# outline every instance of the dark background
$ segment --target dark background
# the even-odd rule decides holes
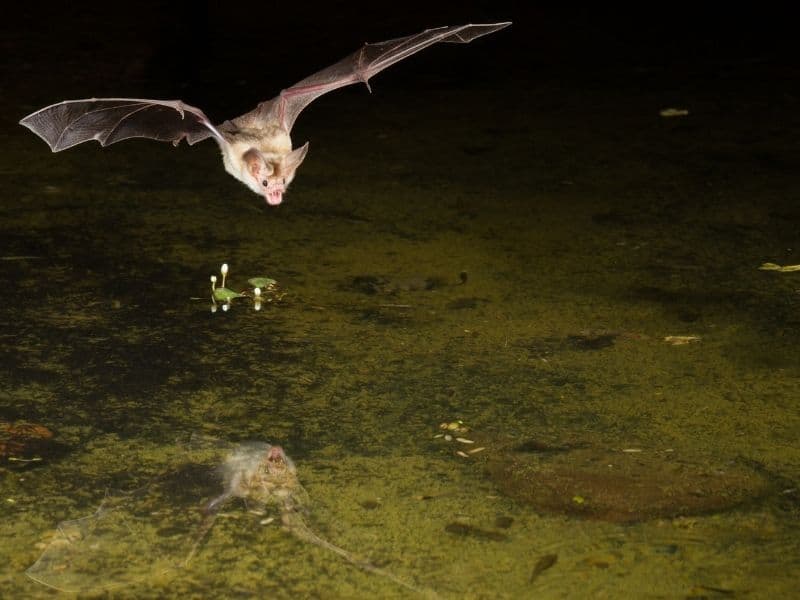
[[[28,110],[63,99],[90,96],[131,96],[178,97],[204,108],[216,122],[240,113],[294,82],[356,49],[361,43],[398,37],[438,25],[513,20],[514,27],[458,51],[457,61],[451,49],[425,52],[376,79],[377,89],[447,87],[530,88],[551,80],[575,81],[580,85],[652,86],[675,87],[700,78],[707,83],[723,79],[732,68],[748,69],[756,75],[775,69],[785,80],[787,92],[796,90],[796,22],[788,12],[762,4],[741,8],[699,8],[689,3],[642,3],[636,8],[603,4],[588,9],[578,3],[466,2],[440,5],[416,0],[400,3],[329,2],[321,3],[146,1],[131,3],[15,3],[2,17],[3,95],[7,104],[19,101],[22,113],[4,116],[3,129],[14,124]]]

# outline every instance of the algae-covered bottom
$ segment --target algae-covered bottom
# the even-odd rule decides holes
[[[624,84],[592,87],[550,81],[514,94],[474,90],[439,92],[423,110],[411,91],[381,100],[333,97],[305,119],[297,136],[314,135],[310,153],[280,208],[270,210],[222,173],[215,147],[173,148],[136,141],[103,150],[92,144],[53,156],[22,131],[4,140],[0,274],[6,300],[0,304],[3,456],[0,586],[9,597],[48,597],[52,593],[23,575],[52,540],[57,523],[91,515],[111,490],[135,490],[182,464],[179,444],[194,433],[281,445],[296,462],[299,477],[312,500],[311,523],[321,538],[442,597],[683,597],[744,595],[786,597],[795,591],[799,551],[795,483],[800,477],[796,399],[799,371],[800,283],[795,274],[757,270],[762,263],[795,264],[800,215],[796,200],[798,146],[791,137],[767,133],[798,123],[792,98],[735,72],[727,82],[741,92],[722,96],[695,79],[680,97],[692,108],[687,118],[660,118],[665,92]],[[287,534],[243,503],[231,503],[189,564],[117,590],[114,597],[404,597],[409,591]],[[187,488],[170,488],[136,517],[149,534],[184,540],[203,506],[186,503]],[[235,298],[227,310],[213,310],[209,277],[229,263],[233,283],[259,275],[277,280],[281,294],[256,311],[250,298]],[[478,432],[492,440],[515,440],[493,455],[458,440]],[[460,420],[469,430],[445,440],[438,425]],[[131,553],[131,568],[148,570],[155,564],[147,554]],[[636,518],[619,518],[619,501],[635,499]],[[506,110],[504,123],[482,120]],[[177,506],[184,517],[167,526]]]

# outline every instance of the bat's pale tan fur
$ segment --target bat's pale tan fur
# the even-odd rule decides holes
[[[305,157],[308,147],[308,143],[293,151],[290,136],[283,128],[274,124],[266,124],[261,127],[238,128],[234,122],[227,122],[219,128],[228,143],[221,144],[224,166],[226,171],[256,193],[264,196],[269,204],[274,205],[281,203],[283,194],[293,179],[296,171]]]

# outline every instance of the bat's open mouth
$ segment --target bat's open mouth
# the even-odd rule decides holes
[[[266,200],[269,205],[279,205],[282,201],[282,197],[284,190],[283,186],[274,186],[266,191],[264,194]]]

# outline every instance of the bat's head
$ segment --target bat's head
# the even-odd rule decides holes
[[[244,153],[242,157],[245,168],[243,169],[245,178],[243,180],[254,192],[263,195],[269,205],[277,205],[282,202],[283,194],[294,178],[297,169],[304,159],[308,149],[308,142],[302,146],[285,154],[261,152],[255,148],[251,148]]]

